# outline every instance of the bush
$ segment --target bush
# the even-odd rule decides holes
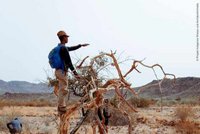
[[[154,101],[153,100],[149,100],[144,98],[140,98],[132,97],[128,100],[129,102],[129,103],[136,107],[141,108],[147,107],[151,104],[154,104]]]
[[[181,101],[181,99],[182,98],[178,97],[174,100],[179,101]]]
[[[109,110],[111,114],[111,116],[109,120],[109,126],[121,126],[128,125],[128,118],[122,113],[117,109],[115,108],[110,108]],[[84,124],[87,124],[93,122],[95,116],[94,114],[94,110],[91,110],[91,111],[85,121]]]
[[[110,104],[116,108],[118,108],[119,101],[117,97],[116,96],[114,97],[110,100]]]
[[[177,131],[181,133],[182,134],[199,134],[200,132],[198,129],[198,127],[194,122],[188,121],[179,121],[178,123],[177,121],[176,127]]]
[[[175,116],[182,121],[186,121],[188,118],[189,117],[194,115],[194,111],[193,111],[192,107],[188,106],[178,106],[175,111]]]
[[[175,116],[180,120],[176,123],[176,127],[177,131],[181,132],[183,134],[199,134],[200,132],[198,128],[199,124],[189,120],[189,117],[193,117],[195,113],[194,109],[190,106],[186,106],[186,105],[184,106],[180,106],[175,109]]]

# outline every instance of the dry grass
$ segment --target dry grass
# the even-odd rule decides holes
[[[48,106],[52,107],[50,106],[54,106],[56,105],[47,100],[43,99],[26,100],[26,101],[13,100],[9,100],[8,99],[0,101],[0,106],[1,108],[5,106],[24,106],[39,107]]]
[[[22,134],[31,134],[31,132],[29,124],[25,123],[23,123],[23,127]]]
[[[48,112],[46,108],[40,107],[25,107],[18,106],[14,107],[4,107],[0,113],[0,133],[3,134],[5,133],[8,134],[8,130],[6,124],[12,120],[13,119],[17,117],[21,120],[23,127],[22,134],[40,134],[52,134],[56,132],[51,129],[51,127],[53,120],[49,115],[53,115],[54,111],[52,114],[51,112],[55,110],[53,110],[52,109],[50,113],[46,113]],[[47,109],[51,109],[53,108],[49,108]]]
[[[190,117],[194,117],[195,113],[193,107],[189,106],[185,106],[187,105],[183,106],[178,106],[175,111],[175,115],[178,120],[178,123],[177,121],[175,128],[176,126],[177,131],[182,133],[183,134],[199,134],[200,132],[199,128],[198,130],[198,125],[200,124],[193,122],[195,121],[190,121],[189,117],[190,119]]]
[[[7,130],[6,123],[8,121],[6,117],[2,117],[1,115],[0,120],[0,130],[4,131]]]
[[[6,124],[15,118],[20,116],[21,114],[21,113],[16,111],[14,107],[11,107],[11,110],[7,112],[8,113],[4,116],[0,116],[0,130],[8,130],[6,125],[8,125]]]
[[[199,134],[200,132],[200,130],[198,128],[198,124],[195,123],[190,121],[180,121],[176,123],[176,127],[177,131],[181,133],[182,134]]]
[[[185,121],[190,117],[194,116],[194,111],[192,107],[190,106],[178,106],[175,110],[175,114],[176,118],[182,121]]]

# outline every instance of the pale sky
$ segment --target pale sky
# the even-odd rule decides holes
[[[117,50],[118,57],[121,53],[120,59],[130,58],[140,60],[147,58],[143,63],[151,65],[155,63],[161,64],[166,72],[175,74],[178,77],[185,77],[189,76],[200,77],[199,66],[200,68],[200,61],[196,61],[196,5],[200,0],[15,0],[1,0],[0,3],[0,54],[0,79],[7,81],[16,80],[34,82],[42,81],[46,79],[45,69],[51,72],[47,57],[49,52],[59,41],[56,34],[59,30],[65,30],[70,36],[68,46],[72,46],[81,43],[87,43],[92,44],[85,48],[81,48],[74,52],[70,52],[73,62],[76,63],[76,57],[95,56],[101,51],[108,52],[111,50]],[[134,72],[129,76],[133,86],[137,86],[145,84],[155,78],[152,71],[144,68],[140,68],[141,74]],[[122,70],[128,69],[132,62],[128,62],[122,66]],[[158,71],[159,78],[162,78],[162,74]]]

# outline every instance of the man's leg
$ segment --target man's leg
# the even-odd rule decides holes
[[[108,134],[108,123],[109,119],[105,117],[105,129]]]
[[[14,129],[10,129],[10,134],[16,134],[16,130]]]
[[[56,70],[55,73],[57,80],[58,78],[59,84],[58,99],[58,111],[63,112],[67,111],[66,110],[66,98],[68,91],[68,80],[66,72],[65,72],[61,70]]]

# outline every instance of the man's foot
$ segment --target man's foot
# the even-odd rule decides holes
[[[66,106],[58,106],[58,110],[57,108],[59,114],[63,114],[66,113],[67,109]]]

